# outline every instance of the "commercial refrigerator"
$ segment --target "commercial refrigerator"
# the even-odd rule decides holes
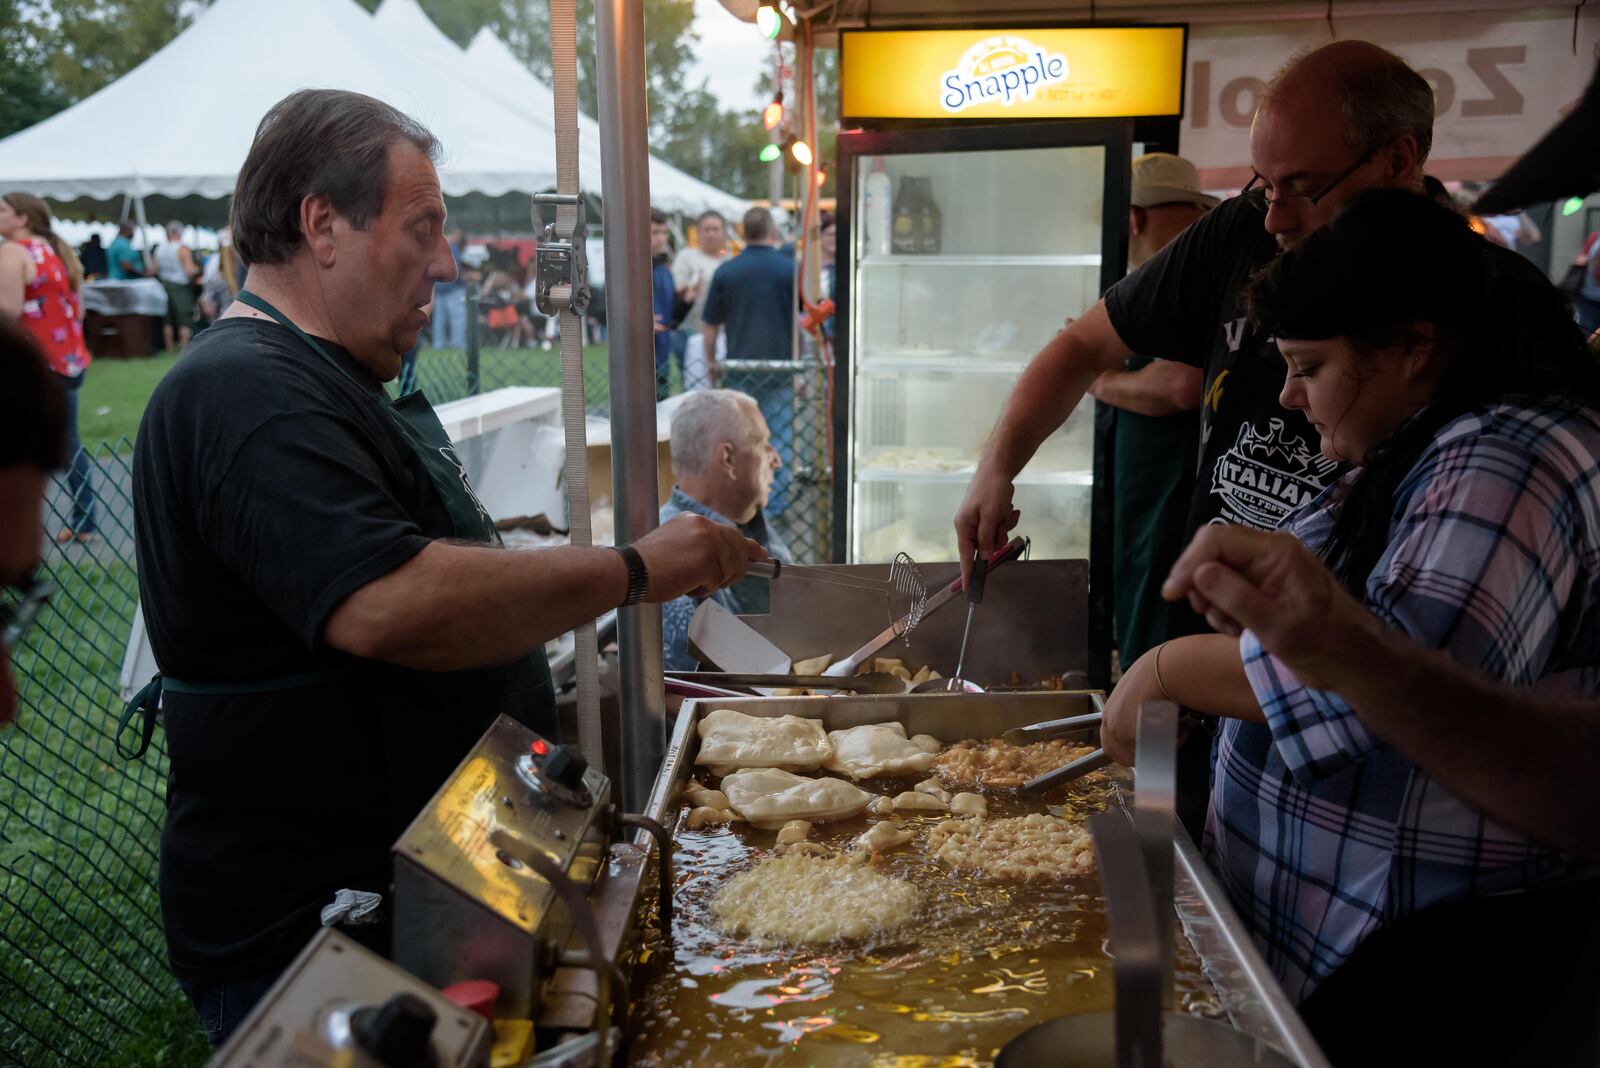
[[[1166,148],[1174,149],[1182,99],[1183,27],[998,31],[993,27],[966,31],[847,31],[841,35],[842,131],[838,138],[839,201],[833,423],[835,447],[834,560],[877,564],[904,550],[917,560],[955,560],[953,517],[973,474],[981,448],[1026,362],[1069,320],[1085,312],[1125,270],[1131,156],[1155,117],[1169,121]],[[1090,560],[1092,664],[1104,665],[1109,637],[1109,505],[1097,502],[1095,405],[1084,403],[1042,446],[1017,479],[1015,499],[1036,557]],[[1011,84],[1040,81],[1026,98],[1001,99]],[[1108,36],[1116,46],[1135,36],[1147,52],[1106,50]],[[986,87],[998,87],[1002,96],[983,100]],[[1065,70],[1075,79],[1048,79]]]

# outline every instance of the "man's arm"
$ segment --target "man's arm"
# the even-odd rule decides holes
[[[194,259],[191,251],[186,246],[179,246],[179,253],[180,266],[184,269],[191,282],[198,280],[201,271]]]
[[[507,662],[621,604],[627,592],[627,568],[620,555],[609,548],[569,547],[532,551],[515,551],[460,543],[432,542],[403,565],[351,593],[330,615],[322,633],[327,645],[353,655],[422,670],[449,671]],[[751,560],[766,558],[765,551],[733,529],[697,516],[681,516],[634,543],[649,572],[648,601],[665,601],[685,594],[704,595],[742,576]]]
[[[1236,636],[1246,627],[1306,685],[1339,693],[1371,730],[1468,803],[1531,836],[1590,857],[1600,857],[1600,781],[1596,775],[1596,754],[1600,754],[1600,701],[1587,698],[1555,698],[1496,683],[1386,627],[1339,586],[1323,564],[1292,536],[1217,526],[1202,529],[1181,556],[1162,591],[1169,601],[1187,596],[1213,627]]]
[[[1089,394],[1097,400],[1123,410],[1149,416],[1168,416],[1198,409],[1201,403],[1204,372],[1198,367],[1167,360],[1155,360],[1136,371],[1110,371],[1099,376],[1089,388]]]
[[[1095,379],[1106,372],[1120,370],[1132,353],[1114,330],[1102,300],[1056,335],[1032,360],[1018,380],[985,447],[976,472],[955,518],[964,573],[975,549],[991,552],[1000,549],[1017,518],[1012,502],[1014,479],[1047,437],[1059,427],[1074,410]]]

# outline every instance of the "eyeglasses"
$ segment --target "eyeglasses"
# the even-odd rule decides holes
[[[9,648],[14,648],[48,601],[55,588],[47,581],[35,578],[18,588],[21,594],[20,600],[12,605],[0,606],[0,643]]]
[[[1269,195],[1271,188],[1260,174],[1256,173],[1240,192],[1241,197],[1263,214],[1267,213],[1273,205],[1292,199],[1305,199],[1313,207],[1357,171],[1369,162],[1382,146],[1378,146],[1365,153],[1349,167],[1315,193],[1286,192]]]

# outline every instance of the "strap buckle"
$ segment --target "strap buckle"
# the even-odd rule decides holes
[[[586,205],[584,194],[538,193],[533,196],[534,206],[576,207],[575,220],[569,233],[563,233],[558,210],[557,221],[539,227],[541,235],[535,258],[535,303],[542,313],[553,316],[567,310],[581,316],[587,308],[591,294],[588,283]]]

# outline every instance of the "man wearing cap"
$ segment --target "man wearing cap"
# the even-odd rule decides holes
[[[1181,361],[1133,356],[1122,370],[1103,373],[1088,390],[1112,415],[1113,541],[1115,548],[1112,583],[1118,655],[1122,664],[1130,664],[1160,641],[1203,630],[1203,624],[1186,603],[1163,601],[1159,586],[1183,547],[1199,452],[1202,370]],[[1136,270],[1217,203],[1217,199],[1200,191],[1197,172],[1189,161],[1169,153],[1150,153],[1133,160],[1128,262]]]

